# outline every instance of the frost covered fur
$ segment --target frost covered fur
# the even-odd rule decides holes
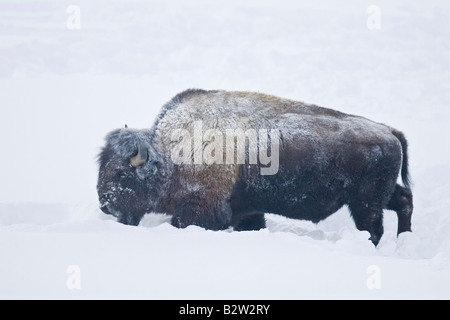
[[[121,223],[137,225],[146,212],[162,212],[172,215],[172,224],[178,227],[185,227],[192,224],[215,230],[233,226],[235,230],[255,230],[265,226],[264,213],[271,212],[294,218],[319,222],[335,212],[344,205],[348,205],[358,229],[370,231],[372,241],[376,246],[383,233],[382,213],[385,208],[397,211],[399,218],[398,233],[411,230],[412,196],[409,186],[407,148],[406,140],[402,133],[390,127],[359,117],[301,102],[284,99],[259,93],[218,91],[188,90],[177,95],[163,107],[152,128],[148,130],[119,129],[107,134],[106,144],[99,156],[100,169],[97,189],[102,210],[106,213],[116,215]],[[261,164],[251,164],[247,158],[256,144],[246,140],[246,163],[198,164],[193,163],[175,164],[171,159],[171,154],[181,141],[173,138],[173,132],[182,129],[194,135],[195,125],[200,120],[205,129],[214,129],[224,132],[228,130],[277,130],[279,134],[279,167],[274,175],[260,175]],[[210,141],[207,137],[201,144],[191,141],[192,151],[189,157],[208,148]],[[136,167],[129,160],[138,154],[138,149],[147,151],[146,162]],[[240,146],[233,141],[224,139],[224,148],[232,146],[236,152]],[[396,183],[401,168],[404,187]]]

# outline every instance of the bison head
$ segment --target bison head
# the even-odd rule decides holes
[[[100,207],[103,212],[117,217],[119,222],[131,225],[138,225],[143,215],[154,209],[154,201],[157,191],[151,187],[155,185],[151,181],[157,171],[160,163],[156,152],[151,145],[151,136],[149,132],[145,130],[137,130],[125,128],[116,130],[108,134],[106,138],[106,144],[100,154],[98,159],[100,168],[97,186],[97,190],[100,203]]]

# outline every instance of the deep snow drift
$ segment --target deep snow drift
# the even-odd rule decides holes
[[[319,4],[290,1],[114,1],[76,1],[80,12],[80,29],[69,29],[67,8],[74,3],[63,1],[5,1],[0,2],[0,95],[2,124],[0,138],[3,151],[0,161],[0,298],[118,298],[191,299],[404,298],[450,298],[450,154],[447,141],[450,135],[450,8],[448,1],[410,2],[323,1]],[[268,229],[255,232],[207,231],[193,226],[182,230],[171,227],[168,216],[152,214],[146,215],[138,227],[123,226],[98,210],[95,187],[97,171],[96,156],[107,132],[126,123],[130,127],[149,127],[162,105],[180,91],[192,87],[211,89],[248,90],[263,92],[356,114],[390,125],[404,132],[410,144],[410,170],[414,183],[413,232],[396,237],[396,214],[385,210],[385,233],[377,249],[368,241],[369,233],[357,231],[345,207],[319,225],[268,214]],[[368,5],[378,5],[380,29],[367,28]]]

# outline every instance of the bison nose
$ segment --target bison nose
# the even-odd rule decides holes
[[[105,205],[107,204],[103,205],[99,208],[106,214],[111,215],[111,212],[109,210],[107,205]]]

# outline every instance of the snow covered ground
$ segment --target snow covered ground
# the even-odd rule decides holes
[[[123,298],[186,299],[413,298],[450,298],[450,31],[450,6],[448,1],[292,1],[282,0],[172,1],[104,0],[99,1],[1,0],[0,5],[0,144],[0,298]],[[164,215],[148,214],[138,227],[125,226],[102,214],[98,208],[95,187],[97,175],[96,156],[107,132],[126,123],[130,127],[149,127],[162,105],[178,92],[191,87],[210,89],[247,90],[263,92],[334,108],[388,124],[406,133],[410,147],[410,170],[414,183],[413,232],[396,237],[396,214],[385,211],[385,233],[377,249],[368,241],[369,233],[357,231],[346,207],[318,225],[268,214],[268,229],[255,232],[207,231],[193,226],[182,230],[172,227]],[[372,29],[377,17],[372,5],[379,9],[379,28]],[[79,25],[72,10],[66,11],[72,5],[79,9]]]

